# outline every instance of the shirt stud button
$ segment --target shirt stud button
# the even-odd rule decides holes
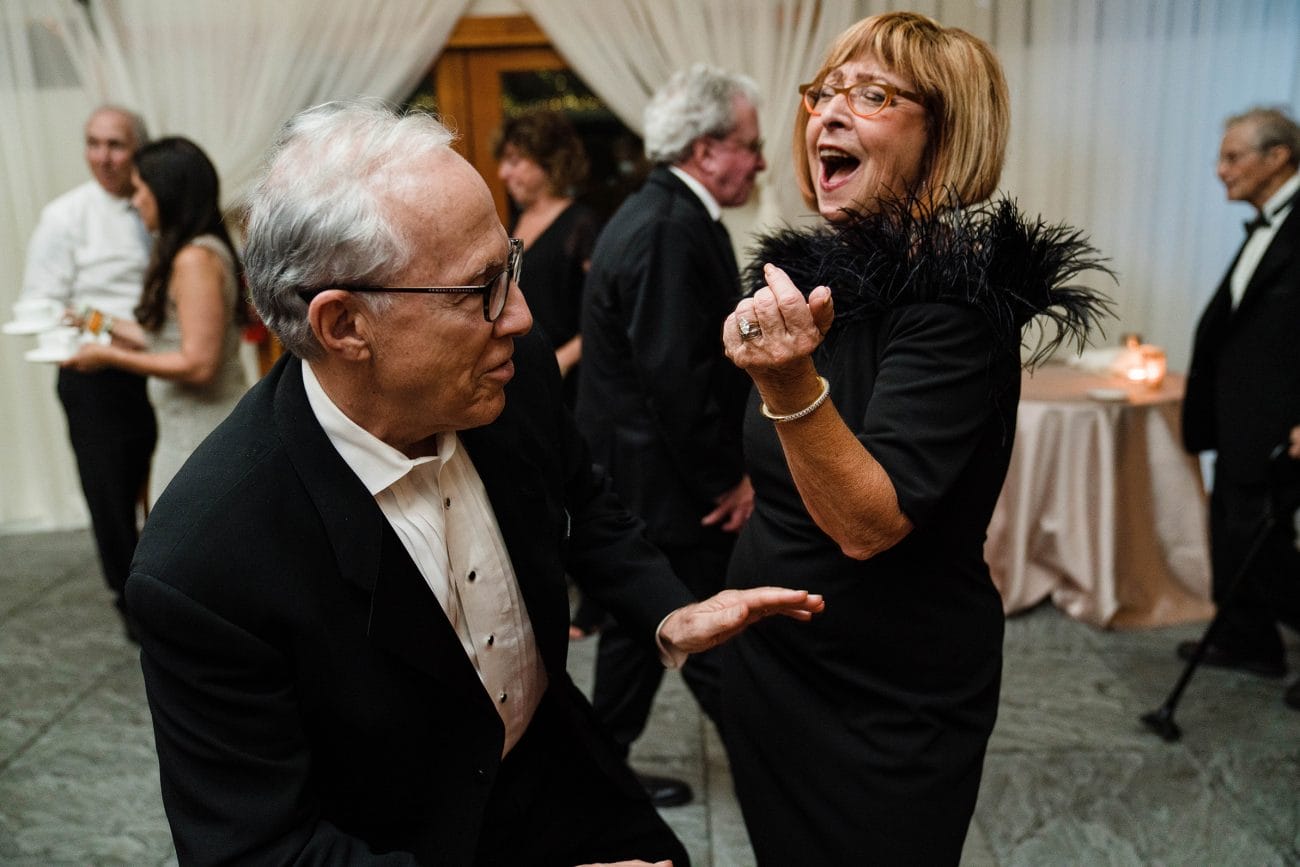
[[[493,646],[495,641],[495,636],[490,634],[491,635],[487,636],[486,643],[489,647]]]
[[[450,509],[451,505],[451,498],[445,498],[443,504],[445,509]]]
[[[477,576],[475,571],[470,571],[467,576],[467,580],[470,582],[474,582]]]
[[[499,695],[499,700],[501,703],[505,703],[508,697],[507,692],[503,691]]]

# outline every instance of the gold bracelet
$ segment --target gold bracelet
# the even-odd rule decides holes
[[[821,392],[813,402],[804,408],[788,415],[777,415],[772,413],[763,401],[760,405],[760,413],[775,423],[782,423],[794,421],[805,417],[819,408],[827,399],[829,395],[829,382],[819,374],[818,379],[821,386]]]

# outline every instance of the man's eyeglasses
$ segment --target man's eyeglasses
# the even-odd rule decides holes
[[[806,109],[812,116],[821,116],[836,95],[845,95],[850,111],[859,117],[868,118],[878,114],[891,104],[895,96],[902,96],[919,104],[925,104],[920,95],[883,82],[866,82],[840,87],[833,86],[825,83],[801,85],[799,89]]]
[[[361,286],[345,285],[300,291],[300,296],[308,300],[328,288],[336,288],[351,292],[381,292],[419,294],[462,294],[475,293],[483,295],[483,313],[486,321],[493,322],[502,314],[507,301],[510,284],[520,282],[522,271],[523,240],[509,238],[509,249],[506,266],[499,272],[480,285],[413,287]]]

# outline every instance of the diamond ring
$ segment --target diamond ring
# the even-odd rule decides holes
[[[742,341],[748,341],[762,336],[762,329],[757,323],[743,317],[739,317],[737,321],[738,329]]]

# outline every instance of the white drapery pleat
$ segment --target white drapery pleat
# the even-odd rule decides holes
[[[318,0],[223,0],[219,3],[196,3],[171,0],[92,0],[90,10],[106,59],[100,86],[119,101],[137,108],[149,122],[154,135],[181,134],[194,139],[210,154],[220,173],[226,205],[238,204],[255,175],[259,161],[280,125],[301,108],[332,99],[373,96],[395,101],[407,97],[436,56],[470,0],[387,0],[381,3],[322,2]]]
[[[728,214],[727,221],[734,229],[791,219],[805,211],[794,183],[790,145],[797,86],[818,67],[833,37],[855,19],[853,4],[816,0],[641,0],[519,0],[574,69],[630,129],[642,131],[642,113],[650,95],[675,71],[702,60],[755,79],[762,96],[759,114],[769,168],[758,184],[756,201],[740,215]]]
[[[57,194],[90,178],[82,158],[82,125],[93,103],[81,87],[77,61],[94,49],[85,13],[73,0],[6,0],[0,6],[0,125],[0,258],[4,271],[0,287],[0,321],[7,322],[21,284],[27,242],[42,207]],[[0,416],[6,420],[0,427],[0,529],[73,525],[85,522],[85,512],[66,434],[65,422],[54,392],[55,367],[24,362],[23,353],[36,345],[31,337],[0,336]]]
[[[155,135],[180,134],[198,141],[219,168],[226,207],[237,207],[279,125],[300,109],[327,100],[372,95],[395,102],[408,96],[440,50],[470,0],[386,0],[382,3],[324,2],[317,0],[227,0],[201,3],[170,0],[90,0],[89,15],[73,0],[5,0],[0,5],[0,107],[7,122],[0,124],[0,166],[5,180],[0,197],[0,235],[6,279],[0,287],[0,320],[6,321],[20,287],[26,244],[44,203],[89,177],[81,157],[81,125],[92,106],[106,100],[138,109]],[[31,338],[1,337],[0,415],[12,421],[0,427],[0,529],[83,524],[85,514],[63,419],[54,391],[54,367],[23,362]]]
[[[1280,105],[1300,114],[1300,4],[1292,0],[1067,0],[1035,0],[1029,3],[996,2],[996,28],[991,40],[1005,64],[1013,95],[1013,132],[1003,184],[1028,209],[1083,228],[1110,259],[1120,281],[1112,290],[1119,318],[1109,337],[1134,330],[1168,350],[1171,367],[1182,371],[1189,360],[1193,325],[1244,238],[1240,223],[1253,214],[1248,204],[1227,203],[1214,167],[1225,118],[1256,104]]]

